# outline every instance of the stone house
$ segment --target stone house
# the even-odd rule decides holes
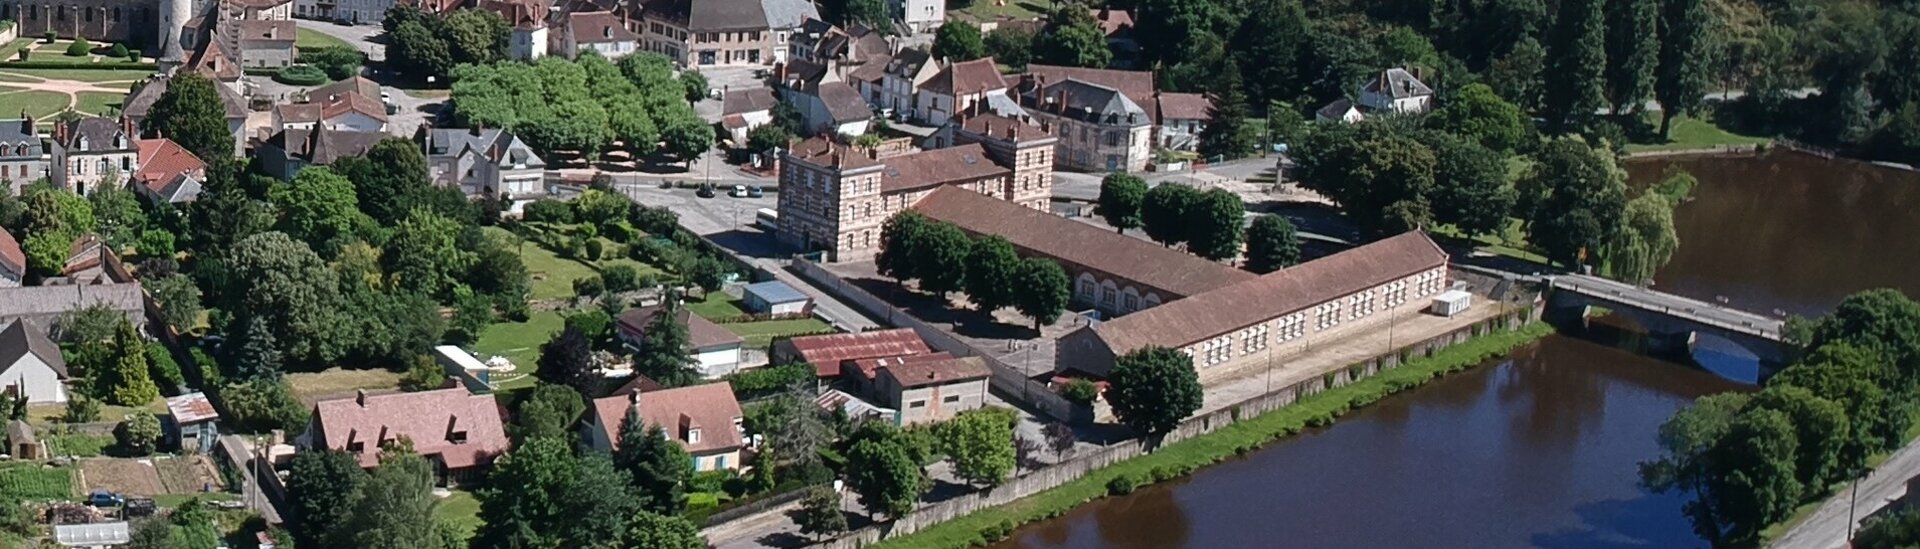
[[[17,197],[27,185],[43,177],[47,177],[51,159],[46,143],[39,133],[35,121],[23,112],[20,119],[0,120],[0,183],[5,183],[6,191]]]
[[[628,22],[609,11],[569,13],[561,35],[561,47],[559,53],[570,59],[585,50],[593,50],[608,59],[619,59],[640,50],[641,37],[627,26]]]
[[[953,114],[972,105],[986,102],[990,96],[1006,96],[1009,85],[1000,74],[992,57],[947,64],[919,85],[912,97],[913,117],[927,124],[937,126],[945,124]]]
[[[1421,69],[1390,68],[1378,72],[1375,77],[1359,85],[1357,104],[1368,111],[1401,114],[1417,114],[1427,112],[1431,107],[1434,91],[1421,81]]]
[[[842,376],[859,380],[862,390],[878,404],[896,409],[896,425],[908,425],[944,421],[963,411],[980,408],[985,404],[991,372],[983,359],[976,357],[954,357],[946,353],[848,361]]]
[[[1156,146],[1163,149],[1184,150],[1197,150],[1201,135],[1211,117],[1212,102],[1203,94],[1162,92],[1156,95],[1157,125]]]
[[[334,130],[320,125],[311,130],[294,129],[276,132],[256,148],[255,156],[259,158],[262,167],[268,174],[290,182],[300,169],[315,165],[329,165],[339,158],[362,155],[374,145],[390,135],[383,132],[364,132],[345,130]]]
[[[111,174],[118,179],[118,184],[125,184],[126,178],[135,170],[138,152],[133,143],[137,131],[130,119],[115,120],[103,117],[85,117],[62,124],[56,124],[52,144],[52,164],[59,167],[53,170],[52,181],[55,185],[84,196],[88,195]]]
[[[154,203],[182,203],[195,201],[201,189],[201,182],[205,177],[205,163],[170,138],[136,139],[136,147],[139,152],[138,168],[129,181],[130,185],[145,198]]]
[[[657,0],[646,3],[643,10],[644,24],[644,41],[648,50],[665,55],[684,67],[768,65],[776,58],[771,49],[776,38],[770,26],[766,9],[761,0]]]
[[[545,195],[544,176],[545,162],[526,143],[510,132],[498,129],[423,128],[418,137],[425,147],[430,180],[439,186],[459,188],[469,196],[493,196],[504,194],[516,200],[529,200]]]

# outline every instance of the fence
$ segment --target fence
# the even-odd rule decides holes
[[[923,506],[897,519],[858,530],[815,546],[827,549],[855,549],[886,539],[908,534],[991,507],[1005,504],[1070,482],[1109,465],[1145,454],[1150,448],[1148,441],[1136,438],[1110,445],[1067,461],[1020,475],[988,491],[977,492]],[[1163,445],[1210,433],[1234,423],[1291,405],[1300,398],[1359,380],[1398,366],[1401,356],[1428,356],[1441,349],[1511,325],[1526,323],[1537,317],[1529,307],[1512,312],[1399,348],[1391,352],[1245,400],[1212,413],[1189,418],[1164,436],[1158,444]]]
[[[933,349],[961,357],[978,357],[988,364],[991,372],[990,385],[1007,397],[1014,398],[1058,420],[1073,423],[1087,423],[1093,420],[1092,407],[1073,404],[1044,384],[1029,379],[1022,371],[1011,367],[994,355],[983,352],[971,345],[901,310],[809,261],[797,258],[789,265],[791,270],[811,283],[890,325],[911,328]]]
[[[718,511],[708,516],[701,526],[710,527],[755,514],[802,499],[814,486],[800,486],[800,487],[759,499],[747,504]]]

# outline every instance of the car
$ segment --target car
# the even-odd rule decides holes
[[[96,507],[112,507],[120,505],[124,503],[124,499],[120,496],[110,491],[102,489],[97,489],[90,493],[86,500],[87,504]]]
[[[760,198],[764,197],[764,191],[762,187],[757,185],[747,187],[747,196],[751,198]]]
[[[696,195],[701,198],[714,198],[716,195],[715,191],[712,185],[708,184],[702,184],[696,192]]]
[[[733,185],[729,193],[730,197],[742,198],[747,196],[747,188],[743,185]]]

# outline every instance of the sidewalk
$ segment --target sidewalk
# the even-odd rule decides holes
[[[1920,440],[1915,440],[1896,452],[1863,480],[1857,481],[1857,495],[1851,486],[1839,489],[1801,522],[1794,526],[1767,547],[1774,549],[1831,549],[1849,546],[1848,525],[1850,515],[1855,525],[1855,534],[1859,522],[1883,509],[1890,503],[1906,495],[1906,482],[1920,473]]]

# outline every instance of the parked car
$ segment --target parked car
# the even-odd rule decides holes
[[[125,502],[122,497],[110,491],[102,489],[96,489],[89,494],[86,501],[89,505],[97,507],[111,507],[120,505]]]
[[[714,188],[711,184],[702,184],[696,192],[696,195],[701,198],[714,198],[716,195]]]
[[[760,198],[764,197],[764,191],[762,187],[757,185],[747,187],[747,196],[751,198]]]
[[[157,508],[156,503],[150,498],[136,497],[126,499],[125,504],[122,510],[123,518],[133,518],[149,516],[154,514]]]
[[[740,198],[746,197],[748,191],[744,185],[733,185],[729,194],[731,197]]]

